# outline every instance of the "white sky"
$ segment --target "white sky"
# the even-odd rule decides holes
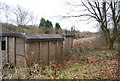
[[[71,11],[70,10],[70,6],[66,5],[65,1],[66,2],[71,0],[0,0],[0,2],[4,2],[11,6],[16,6],[17,4],[22,6],[27,9],[31,11],[36,15],[38,20],[37,21],[36,23],[39,24],[40,20],[42,17],[49,20],[53,22],[53,26],[56,22],[59,22],[62,28],[65,29],[69,29],[73,26],[77,27],[75,28],[81,31],[89,31],[94,32],[98,30],[92,26],[96,24],[95,23],[87,24],[84,22],[83,21],[81,22],[72,21],[67,19],[61,19],[58,17],[56,16],[63,16],[67,14],[67,12]]]

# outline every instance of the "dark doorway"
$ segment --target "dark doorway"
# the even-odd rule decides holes
[[[1,44],[1,50],[6,50],[6,41],[1,41],[2,46]]]

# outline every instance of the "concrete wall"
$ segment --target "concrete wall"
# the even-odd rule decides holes
[[[16,45],[15,51],[16,49],[15,53],[16,51],[15,55],[16,53],[16,61],[15,59],[16,63],[16,67],[27,67],[26,60],[26,58],[24,54],[25,54],[25,41],[24,40],[20,38],[16,38],[16,42],[15,45],[16,43],[15,47]]]
[[[16,58],[16,67],[19,68],[23,67],[27,67],[26,59],[25,56],[21,56],[17,55]]]
[[[57,44],[57,50],[56,59],[58,60],[56,60],[58,63],[61,62],[62,58],[63,50],[63,42],[58,41]]]
[[[48,59],[49,52],[49,48],[48,48],[49,46],[49,42],[40,42],[40,60],[46,64],[48,64],[49,58]]]
[[[8,63],[14,64],[14,65],[18,66],[22,66],[25,62],[23,61],[25,61],[24,50],[25,46],[24,48],[24,43],[23,39],[12,37],[1,37],[3,38],[1,39],[6,41],[6,49],[7,50],[3,51],[0,49],[1,50],[3,54],[2,53],[3,57],[2,55],[2,60],[3,64]],[[24,58],[24,60],[23,59],[21,58]]]
[[[51,62],[55,62],[56,61],[57,49],[58,49],[57,46],[57,42],[56,41],[54,42],[49,42],[49,61]]]
[[[16,49],[16,54],[23,55],[24,55],[25,45],[25,44],[24,40],[20,38],[16,38],[16,47],[15,51]]]
[[[72,49],[73,43],[73,37],[65,37],[64,42],[64,53],[66,53]]]
[[[30,42],[25,44],[25,55],[28,67],[29,66],[30,66],[34,63],[38,61],[40,61],[45,64],[49,64],[51,62],[59,62],[61,60],[62,56],[63,44],[61,40],[61,42],[59,41],[53,41],[55,42],[51,41],[53,42],[47,41],[45,42]]]
[[[32,66],[31,65],[39,60],[39,42],[28,42],[30,43],[25,43],[25,55],[27,63],[28,66]]]

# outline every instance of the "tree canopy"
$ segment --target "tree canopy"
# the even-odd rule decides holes
[[[47,20],[46,20],[43,18],[41,18],[40,22],[39,27],[49,27],[47,28],[53,27],[53,25],[51,21]]]
[[[53,27],[53,25],[51,21],[47,20],[45,24],[45,27],[49,27],[47,28]]]
[[[55,27],[56,29],[60,29],[61,27],[59,23],[55,23]]]
[[[46,23],[44,22],[46,22],[44,18],[41,18],[40,22],[39,27],[41,26],[45,26]]]

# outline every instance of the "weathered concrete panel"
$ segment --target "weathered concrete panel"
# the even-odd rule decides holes
[[[27,67],[26,60],[24,56],[21,56],[16,54],[16,67],[20,68],[21,67]]]
[[[25,46],[25,54],[28,66],[32,66],[31,65],[39,60],[39,42],[28,42],[30,43],[26,43]]]
[[[69,44],[69,38],[67,36],[65,39],[64,51],[66,52],[70,49]]]
[[[48,47],[48,45],[49,47],[48,42],[40,42],[40,59],[43,63],[48,64],[48,49],[49,51]]]
[[[69,43],[70,51],[72,49],[73,43],[73,38],[71,37],[69,37]]]
[[[67,48],[68,44],[68,40],[69,42],[68,38],[65,38],[64,42],[65,40],[65,44],[64,47]]]
[[[57,51],[56,58],[57,62],[60,62],[62,59],[63,45],[63,42],[59,41],[57,43]]]
[[[73,45],[73,37],[66,37],[64,43],[64,51],[65,53],[71,50]]]
[[[16,38],[16,54],[24,55],[25,44],[23,39],[19,38]]]
[[[49,62],[51,62],[55,61],[56,57],[57,49],[57,41],[53,41],[55,42],[49,42]]]
[[[9,37],[9,63],[11,63],[15,64],[15,38],[13,37]]]

